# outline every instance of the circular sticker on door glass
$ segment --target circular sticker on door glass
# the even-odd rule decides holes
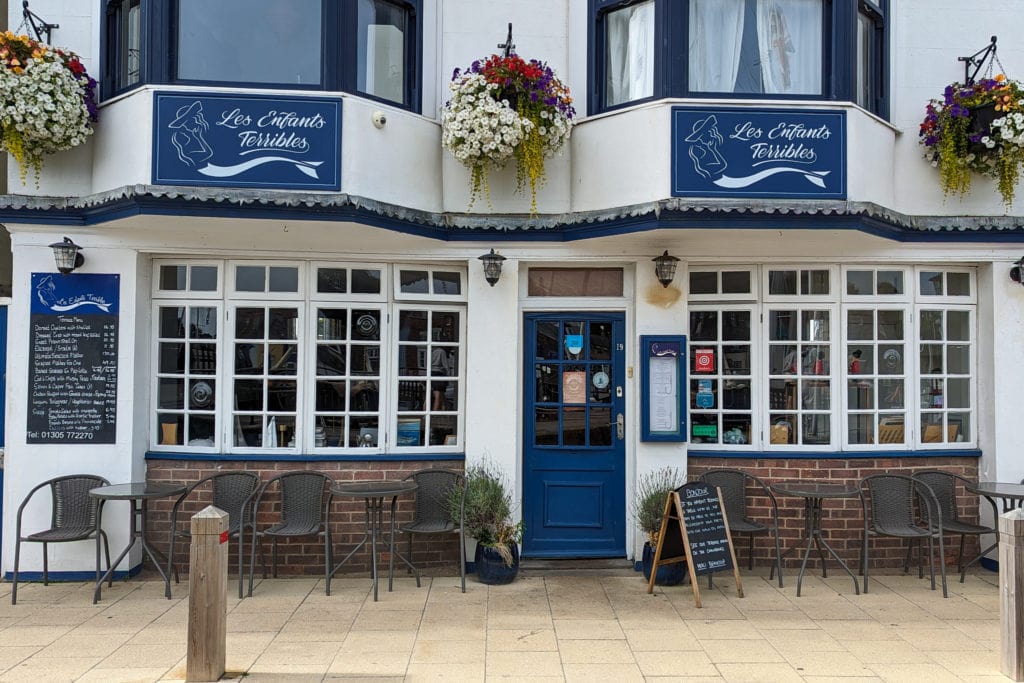
[[[603,389],[607,387],[609,383],[609,378],[608,374],[602,371],[594,373],[592,380],[594,387],[599,389]]]

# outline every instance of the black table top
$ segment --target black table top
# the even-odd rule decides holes
[[[852,485],[832,482],[809,480],[800,480],[798,481],[790,481],[778,482],[771,484],[771,489],[780,494],[791,496],[809,498],[837,498],[852,497],[858,494],[858,488]]]
[[[376,497],[394,496],[414,491],[418,488],[417,482],[410,480],[375,480],[369,481],[335,482],[331,487],[331,493],[338,496],[361,497],[371,498]]]
[[[971,492],[991,496],[1010,499],[1024,500],[1024,485],[1016,483],[988,482],[978,482],[980,483],[966,485],[965,488]]]
[[[89,491],[89,496],[110,500],[135,500],[167,497],[181,494],[187,489],[187,485],[181,484],[143,482],[133,482],[99,487]]]

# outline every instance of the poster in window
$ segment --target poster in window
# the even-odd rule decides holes
[[[645,441],[686,441],[685,383],[686,337],[679,335],[668,336],[641,336],[641,385],[642,423],[641,438]]]
[[[563,374],[563,403],[570,403],[581,404],[586,403],[587,386],[586,371],[565,371]]]

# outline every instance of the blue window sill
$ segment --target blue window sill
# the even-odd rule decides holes
[[[147,451],[144,459],[151,460],[200,461],[284,462],[307,462],[386,461],[434,461],[465,460],[465,453],[434,453],[430,452],[416,453],[360,455],[346,454],[326,454],[322,455],[296,454],[197,453],[179,452],[159,452]]]
[[[690,448],[687,457],[706,457],[740,459],[844,459],[910,458],[935,457],[959,457],[978,458],[982,456],[982,451],[978,449],[891,450],[818,452],[791,450],[787,451],[740,451],[700,450]]]

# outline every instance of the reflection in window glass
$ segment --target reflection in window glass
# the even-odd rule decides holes
[[[609,12],[604,16],[605,34],[605,75],[604,102],[607,107],[652,96],[654,79],[654,39],[655,1],[649,0]]]
[[[581,296],[594,297],[621,297],[623,293],[623,270],[619,268],[530,268],[528,274],[528,296],[548,296],[571,297]]]
[[[357,12],[357,90],[395,103],[405,103],[405,53],[408,17],[404,10],[390,3],[379,0],[359,0]]]
[[[690,294],[718,294],[718,274],[715,272],[707,272],[691,271],[689,274],[689,283]]]
[[[178,0],[177,72],[176,77],[182,80],[280,84],[285,85],[319,85],[321,80],[322,13],[320,0],[219,0],[213,3],[206,0]],[[239,30],[239,20],[245,16],[244,30]]]
[[[724,271],[722,274],[722,294],[747,294],[751,292],[751,275],[749,271]]]
[[[173,291],[174,290],[184,290],[186,286],[186,279],[187,267],[183,266],[160,266],[159,288],[163,290]]]

